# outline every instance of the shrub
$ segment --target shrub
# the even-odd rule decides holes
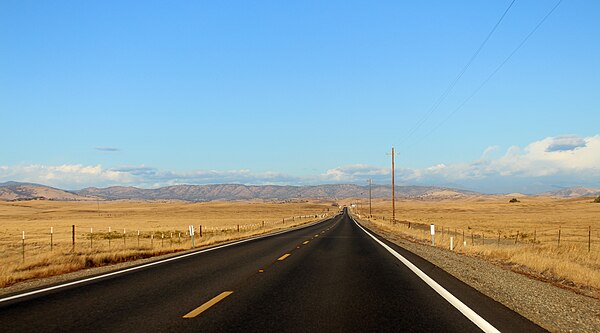
[[[516,203],[520,202],[517,198],[513,198],[508,202],[512,203]]]
[[[600,196],[599,196],[593,201],[596,203],[600,203]]]

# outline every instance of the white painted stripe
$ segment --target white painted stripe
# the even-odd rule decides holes
[[[259,239],[266,238],[309,227],[323,222],[329,220],[329,219],[322,220],[298,227],[277,232],[271,234],[258,236],[206,249],[184,254],[161,260],[137,266],[116,271],[92,277],[74,281],[50,287],[40,289],[11,296],[0,299],[0,303],[46,292],[59,289],[84,283],[112,276],[114,276],[133,271],[161,264],[204,253],[224,248],[255,240]]]
[[[353,219],[356,225],[405,265],[447,301],[457,309],[471,321],[486,333],[499,333],[500,331],[493,326],[453,295],[408,260],[363,228],[357,221]]]

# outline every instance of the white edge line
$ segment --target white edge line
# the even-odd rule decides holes
[[[319,221],[306,225],[265,235],[262,235],[237,241],[230,243],[213,247],[206,249],[184,254],[161,260],[145,264],[108,273],[92,277],[74,281],[50,287],[40,289],[11,296],[0,299],[0,303],[50,291],[84,283],[104,278],[121,274],[164,263],[200,254],[251,241],[259,239],[266,238],[312,226],[325,221],[335,218],[336,214],[330,218]]]
[[[485,332],[490,333],[499,333],[500,331],[493,326],[474,311],[445,289],[408,260],[366,230],[353,218],[352,219],[356,225],[383,247],[412,271],[447,301],[464,315],[472,322]]]

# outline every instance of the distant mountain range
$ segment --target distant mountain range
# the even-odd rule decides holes
[[[95,199],[84,197],[72,192],[59,189],[43,185],[27,183],[13,182],[0,183],[0,201],[22,200],[45,199],[63,201],[74,201],[93,200]]]
[[[309,186],[242,185],[236,184],[204,185],[177,185],[151,189],[118,186],[103,188],[92,187],[74,191],[68,191],[38,184],[12,182],[0,183],[0,200],[5,201],[41,199],[67,201],[111,200],[130,199],[153,200],[177,200],[196,201],[260,199],[267,200],[284,200],[308,198],[321,199],[339,199],[368,197],[368,186],[362,186],[351,184],[333,184]],[[477,192],[450,188],[427,186],[396,186],[396,194],[398,198],[433,199],[447,199],[486,196]],[[600,195],[600,189],[576,188],[571,188],[540,194],[545,196],[564,197],[596,196]],[[371,191],[372,198],[387,198],[391,196],[391,186],[373,185]]]

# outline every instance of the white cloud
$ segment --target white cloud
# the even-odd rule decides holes
[[[283,184],[299,182],[298,178],[274,172],[254,173],[247,169],[233,170],[198,170],[187,172],[177,173],[144,166],[129,166],[107,169],[99,165],[93,166],[87,166],[76,164],[68,164],[57,166],[32,165],[0,166],[0,182],[7,181],[17,181],[35,183],[69,189],[78,189],[90,186],[95,186],[99,187],[116,185],[146,187],[156,187],[180,184],[238,183],[253,184]]]
[[[523,148],[516,146],[509,147],[504,154],[496,158],[490,157],[492,153],[500,151],[498,146],[492,146],[485,149],[478,161],[458,163],[449,165],[443,163],[420,169],[396,169],[396,179],[398,183],[461,186],[489,192],[516,191],[533,192],[541,189],[546,190],[556,186],[581,186],[600,187],[600,135],[588,137],[571,136],[550,137],[533,142]],[[335,168],[327,171],[326,175],[337,182],[344,182],[361,181],[369,177],[361,170],[378,169],[378,178],[382,181],[389,182],[390,168],[380,168],[361,165],[359,167],[351,166]]]
[[[355,164],[353,165],[349,165],[327,170],[320,178],[325,181],[344,182],[351,182],[360,179],[360,180],[369,178],[389,175],[390,172],[388,168],[379,167],[362,164]]]
[[[554,186],[579,186],[600,187],[600,135],[585,137],[571,136],[549,137],[529,144],[523,148],[516,146],[508,148],[504,154],[494,158],[490,156],[493,152],[499,153],[499,147],[493,146],[485,149],[480,159],[476,161],[451,164],[440,163],[429,167],[417,169],[396,168],[396,184],[412,184],[454,186],[469,188],[489,192],[531,192],[550,189]],[[104,168],[100,165],[88,166],[77,164],[66,164],[57,166],[33,165],[0,166],[0,181],[17,181],[39,183],[69,189],[77,189],[89,186],[106,186],[119,185],[145,187],[155,187],[179,184],[238,183],[251,184],[281,184],[355,183],[364,184],[368,178],[377,183],[389,183],[391,168],[364,164],[347,165],[330,169],[320,174],[299,177],[276,172],[254,172],[248,169],[230,170],[194,170],[186,172],[172,172],[145,166],[124,166],[116,168]]]

